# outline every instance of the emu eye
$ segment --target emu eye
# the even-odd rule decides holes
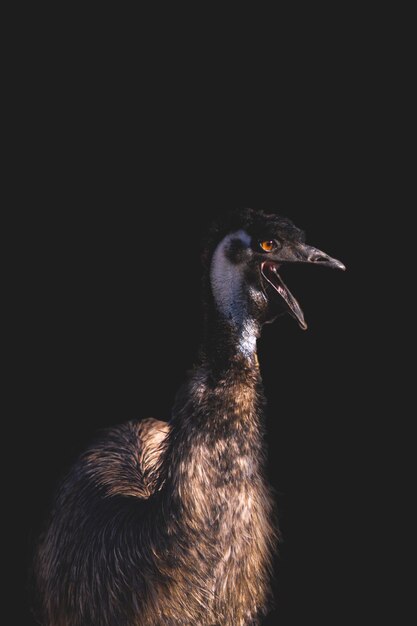
[[[276,248],[276,242],[273,240],[268,240],[264,241],[261,241],[260,244],[259,244],[263,251],[268,252],[270,252]]]

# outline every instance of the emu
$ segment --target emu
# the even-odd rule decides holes
[[[257,355],[257,342],[262,326],[288,311],[304,330],[306,326],[302,309],[281,278],[279,266],[290,263],[311,263],[345,270],[342,263],[305,243],[304,233],[287,218],[250,209],[232,212],[212,226],[204,250],[204,333],[198,361],[177,394],[169,423],[151,418],[129,422],[108,430],[79,458],[60,487],[46,528],[39,542],[35,562],[36,579],[42,623],[46,626],[239,626],[258,625],[270,606],[271,563],[278,535],[271,492],[264,475],[265,456],[263,422],[264,397]]]

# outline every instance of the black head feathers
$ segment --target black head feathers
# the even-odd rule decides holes
[[[204,242],[202,258],[204,266],[207,266],[216,246],[227,234],[241,230],[245,231],[252,237],[260,240],[272,238],[279,238],[288,241],[305,241],[305,236],[304,231],[296,227],[290,219],[274,213],[269,213],[260,209],[245,208],[233,210],[220,216],[214,221]]]

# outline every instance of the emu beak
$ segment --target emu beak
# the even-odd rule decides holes
[[[264,278],[284,300],[291,315],[297,320],[299,325],[304,330],[308,329],[305,321],[303,312],[298,302],[283,281],[278,272],[280,265],[287,263],[311,263],[335,269],[346,270],[345,266],[342,262],[311,246],[301,243],[295,243],[290,246],[286,246],[281,250],[273,254],[265,261],[261,265],[261,273]]]
[[[345,265],[340,261],[330,256],[316,248],[303,244],[299,244],[293,248],[296,258],[287,260],[290,262],[297,262],[312,263],[328,267],[345,271],[346,269]]]

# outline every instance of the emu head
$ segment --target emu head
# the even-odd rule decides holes
[[[279,314],[288,313],[294,317],[302,329],[307,328],[302,310],[298,302],[284,282],[280,274],[282,266],[292,263],[306,263],[344,270],[345,265],[324,252],[306,244],[304,233],[286,218],[251,209],[244,209],[230,214],[223,223],[219,223],[214,226],[205,255],[208,266],[211,291],[216,310],[225,322],[237,328],[241,328],[248,324],[258,328],[264,323],[273,321]]]

